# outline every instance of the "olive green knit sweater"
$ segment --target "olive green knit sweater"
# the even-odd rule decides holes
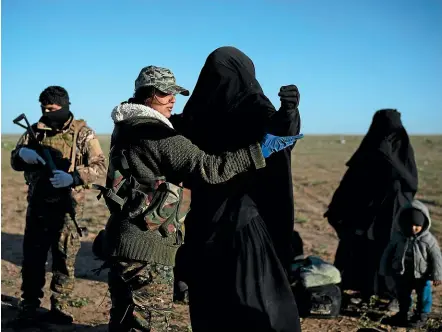
[[[115,126],[112,138],[111,145],[116,149],[123,147],[126,149],[126,155],[132,175],[142,184],[148,187],[153,186],[154,179],[164,176],[169,182],[178,183],[184,181],[203,181],[207,183],[214,184],[225,182],[238,174],[246,171],[265,167],[265,161],[262,155],[260,146],[257,142],[246,149],[242,149],[235,152],[226,152],[220,155],[208,155],[187,139],[176,132],[168,120],[159,113],[143,105],[125,103],[116,107],[112,113]],[[143,220],[130,220],[120,213],[111,216],[106,227],[105,246],[105,251],[111,256],[127,259],[158,263],[173,266],[178,245],[174,245],[174,237],[163,238],[159,233],[146,230],[142,227]],[[152,119],[157,120],[153,124]]]

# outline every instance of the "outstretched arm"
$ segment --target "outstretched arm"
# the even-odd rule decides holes
[[[271,115],[267,124],[267,131],[275,135],[282,136],[292,136],[300,134],[301,122],[298,108],[300,99],[299,89],[294,85],[289,85],[280,87],[279,95],[281,102],[281,106],[279,110]]]
[[[158,142],[158,151],[161,161],[162,166],[177,178],[186,179],[193,178],[211,184],[217,184],[227,181],[236,175],[248,170],[259,169],[265,167],[265,160],[259,143],[252,144],[248,148],[244,148],[234,152],[226,152],[219,155],[210,155],[201,150],[189,140],[183,136],[179,135],[175,135],[164,139]]]

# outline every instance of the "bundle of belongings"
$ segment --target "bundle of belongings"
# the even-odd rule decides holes
[[[291,268],[291,286],[295,296],[298,307],[299,313],[301,317],[330,318],[338,316],[341,307],[342,297],[341,291],[338,285],[341,281],[341,276],[339,270],[331,264],[324,261],[320,258],[315,256],[309,256],[304,259],[299,259],[293,262]]]

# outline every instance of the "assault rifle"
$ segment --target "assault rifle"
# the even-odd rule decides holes
[[[23,113],[13,120],[13,123],[23,128],[28,132],[30,140],[33,144],[32,144],[34,149],[39,153],[45,161],[52,175],[55,170],[57,170],[56,166],[49,151],[39,144],[38,140],[35,133],[26,116],[24,113]],[[22,119],[26,122],[26,126],[21,123]]]
[[[49,171],[52,176],[55,170],[57,170],[56,166],[49,151],[40,144],[33,129],[24,113],[23,113],[16,117],[13,121],[13,123],[25,129],[28,133],[31,145],[37,152],[45,161]],[[86,227],[80,227],[77,222],[74,215],[72,219],[78,232],[81,237],[83,236],[83,232],[85,232],[87,237],[87,232],[88,232]],[[26,124],[26,126],[20,122],[24,120]]]

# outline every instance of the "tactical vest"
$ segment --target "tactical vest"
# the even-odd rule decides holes
[[[143,224],[141,228],[147,231],[152,232],[167,238],[174,238],[173,244],[178,245],[182,245],[184,238],[184,219],[189,210],[189,202],[184,202],[183,197],[184,188],[166,181],[165,177],[159,177],[152,180],[153,184],[151,189],[139,183],[132,174],[123,149],[116,150],[115,146],[111,148],[108,173],[106,182],[107,187],[95,184],[92,187],[101,191],[97,198],[104,197],[107,206],[111,213],[121,213],[135,223],[139,224],[141,219]]]
[[[58,169],[68,172],[74,172],[75,167],[82,164],[82,154],[77,152],[77,140],[79,131],[86,125],[85,120],[73,120],[71,123],[68,130],[62,133],[52,136],[44,135],[43,139],[39,143],[50,149],[52,157]]]
[[[84,120],[77,120],[73,119],[68,129],[53,136],[46,135],[45,130],[39,122],[37,125],[37,133],[40,144],[44,146],[50,153],[57,169],[67,172],[73,172],[75,167],[83,163],[82,154],[78,152],[77,140],[79,132],[86,124]],[[72,189],[68,188],[63,188],[57,189],[53,187],[49,180],[49,176],[40,172],[33,172],[28,174],[26,179],[32,190],[30,197],[37,196],[32,200],[36,199],[44,203],[57,203],[63,200],[69,202],[73,200],[73,208],[78,216],[82,214],[82,205],[77,204],[78,199],[72,196]],[[79,195],[84,195],[84,193],[76,193]]]

